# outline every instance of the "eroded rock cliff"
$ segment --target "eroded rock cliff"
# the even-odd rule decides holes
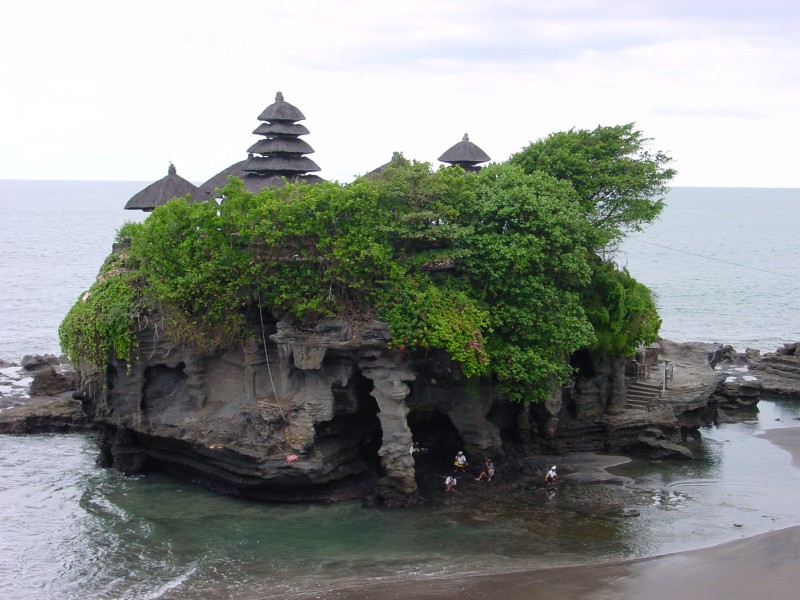
[[[532,453],[604,450],[638,452],[654,456],[679,456],[688,452],[676,445],[685,429],[680,410],[669,407],[634,411],[626,410],[626,390],[631,381],[626,360],[573,357],[578,374],[572,386],[556,391],[548,401],[533,406],[506,402],[490,380],[465,380],[458,366],[441,353],[411,355],[390,349],[386,324],[375,321],[357,326],[342,320],[323,321],[312,329],[303,328],[286,318],[265,313],[254,321],[250,340],[221,354],[208,355],[188,348],[169,346],[152,328],[142,331],[135,363],[111,362],[102,377],[87,382],[82,389],[84,408],[102,432],[103,463],[129,474],[155,468],[186,477],[223,493],[273,501],[323,501],[359,498],[393,507],[417,504],[419,471],[447,469],[456,450],[463,449],[476,460],[489,455],[513,468]]]

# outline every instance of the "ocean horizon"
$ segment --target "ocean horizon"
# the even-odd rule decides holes
[[[663,322],[661,335],[669,340],[732,344],[739,352],[751,347],[767,353],[786,343],[800,340],[800,319],[792,308],[800,290],[800,249],[793,234],[800,224],[800,188],[722,188],[674,187],[666,197],[666,207],[659,219],[641,232],[631,234],[618,249],[614,260],[653,291]],[[78,296],[90,286],[111,248],[116,231],[125,221],[143,221],[147,213],[122,210],[128,199],[151,182],[127,181],[36,180],[0,180],[0,206],[6,218],[0,239],[0,277],[7,292],[0,297],[0,359],[18,361],[26,354],[60,353],[57,337],[57,326]]]
[[[95,465],[97,450],[92,434],[0,436],[0,596],[11,600],[70,599],[304,599],[325,596],[329,589],[354,587],[367,582],[402,582],[479,574],[499,576],[508,571],[644,557],[708,546],[800,523],[796,508],[800,474],[785,451],[758,435],[769,428],[795,426],[800,407],[793,403],[764,398],[750,420],[703,429],[694,444],[697,460],[632,463],[624,474],[637,480],[633,489],[619,487],[619,507],[636,506],[638,518],[575,507],[567,490],[551,499],[523,488],[509,490],[509,497],[481,503],[467,502],[469,481],[459,495],[432,495],[424,507],[397,511],[366,509],[355,501],[326,505],[277,505],[233,499],[159,473],[127,478]],[[769,188],[674,188],[660,220],[621,244],[615,260],[654,292],[663,321],[662,335],[671,340],[728,343],[741,351],[748,347],[771,351],[782,344],[800,340],[800,323],[794,307],[800,288],[800,246],[795,242],[800,216],[800,190]],[[71,305],[91,284],[110,250],[116,231],[125,221],[145,219],[146,213],[122,210],[126,201],[149,182],[43,181],[1,180],[0,205],[5,216],[0,242],[0,273],[5,293],[0,296],[0,358],[18,362],[25,354],[58,353],[57,327]]]

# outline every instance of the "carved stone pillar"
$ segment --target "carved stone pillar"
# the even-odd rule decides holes
[[[382,445],[379,451],[385,473],[385,477],[379,487],[378,494],[385,496],[395,492],[406,495],[414,495],[417,490],[415,478],[414,461],[411,451],[413,441],[411,431],[406,418],[409,410],[404,401],[411,390],[405,382],[414,380],[415,376],[412,372],[398,367],[387,363],[381,366],[373,365],[362,370],[364,376],[371,380],[374,386],[371,395],[376,399],[379,409],[378,417],[382,427]]]
[[[624,409],[626,402],[625,367],[628,359],[622,358],[614,358],[610,360],[611,365],[609,398],[607,412],[610,414],[620,414]]]

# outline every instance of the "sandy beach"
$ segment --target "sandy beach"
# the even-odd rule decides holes
[[[800,527],[792,527],[708,548],[637,560],[543,569],[521,572],[456,578],[446,578],[388,583],[343,590],[332,590],[326,597],[341,600],[445,598],[449,599],[560,600],[695,600],[720,599],[733,600],[757,598],[761,600],[786,599],[796,597],[800,588]],[[794,466],[800,466],[800,427],[767,430],[762,436],[790,453]]]

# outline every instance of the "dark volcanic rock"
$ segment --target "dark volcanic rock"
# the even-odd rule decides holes
[[[800,399],[800,342],[785,344],[774,353],[767,353],[758,360],[753,362],[752,367],[753,375],[759,380],[762,394],[796,399]]]
[[[416,494],[411,430],[406,419],[409,410],[405,401],[415,376],[403,357],[388,350],[386,326],[376,322],[355,330],[345,322],[325,321],[312,331],[298,331],[288,322],[271,320],[267,343],[252,342],[213,357],[188,349],[163,346],[151,330],[140,339],[140,355],[149,359],[131,366],[113,362],[106,371],[105,394],[98,380],[84,388],[85,408],[104,429],[105,458],[115,467],[129,474],[155,468],[186,477],[227,494],[278,501],[336,500],[374,495],[377,502],[399,503],[398,497],[411,501]]]
[[[26,355],[22,361],[22,367],[28,371],[35,371],[50,366],[60,365],[61,361],[58,357],[50,354],[44,355]]]
[[[648,428],[638,436],[639,454],[643,454],[651,457],[655,459],[664,459],[669,458],[676,459],[693,459],[693,454],[689,449],[676,443],[669,441],[661,430],[656,428]]]
[[[719,407],[726,410],[731,410],[748,409],[754,407],[759,401],[762,390],[762,383],[755,379],[747,379],[730,381],[726,380],[721,382],[715,391],[712,401],[718,403]]]
[[[76,390],[79,384],[79,378],[77,372],[70,369],[64,369],[59,365],[59,369],[50,365],[46,365],[35,370],[29,392],[31,396],[53,396],[63,392]]]
[[[641,454],[658,458],[691,456],[680,443],[688,430],[698,429],[719,375],[709,368],[705,349],[668,347],[669,356],[685,358],[675,382],[695,386],[682,394],[676,388],[644,409],[631,410],[626,407],[626,390],[631,383],[624,359],[599,358],[579,353],[572,360],[578,372],[573,384],[555,392],[547,401],[534,405],[509,403],[490,380],[466,380],[458,366],[441,353],[401,353],[388,348],[389,336],[385,323],[373,322],[356,327],[343,320],[322,321],[314,329],[301,329],[289,320],[265,314],[265,337],[261,335],[260,318],[253,319],[252,341],[215,356],[165,343],[151,329],[140,334],[138,363],[113,362],[85,383],[81,391],[85,411],[102,430],[102,463],[129,474],[158,469],[195,481],[222,493],[264,500],[291,502],[324,501],[361,498],[370,504],[395,507],[419,504],[418,473],[450,473],[454,454],[463,449],[474,464],[489,456],[507,472],[524,469],[526,457],[538,453],[606,451]],[[656,360],[658,349],[648,358]]]
[[[728,370],[726,380],[720,384],[716,392],[716,400],[724,407],[730,409],[747,408],[755,405],[761,395],[800,399],[800,343],[791,343],[779,348],[773,353],[767,353],[762,356],[750,349],[743,354],[734,355],[734,364],[741,364],[745,359],[750,368],[746,375],[734,370]]]
[[[18,404],[0,412],[0,433],[12,434],[57,433],[84,431],[91,427],[90,421],[83,412],[80,403],[69,395],[63,394],[56,397],[32,397],[20,400]]]

